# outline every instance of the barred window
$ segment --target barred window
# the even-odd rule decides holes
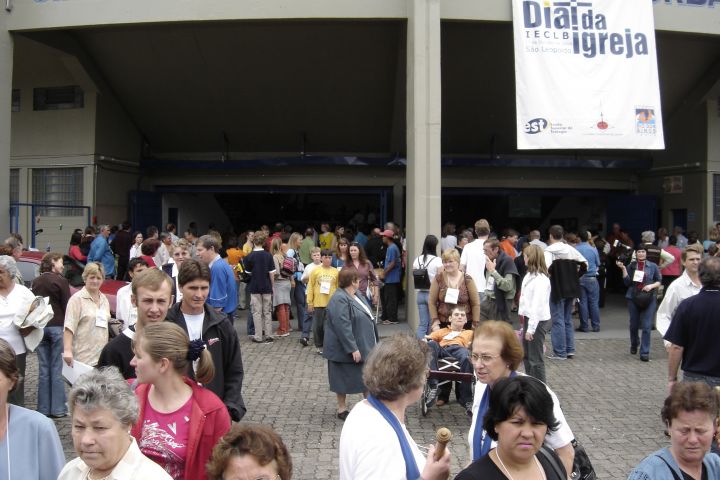
[[[13,203],[19,203],[19,169],[10,169],[10,202]]]
[[[83,210],[76,208],[62,208],[63,205],[71,205],[75,206],[82,205],[83,197],[83,168],[51,168],[49,169],[32,169],[33,203],[38,204],[49,204],[53,207],[40,207],[36,210],[37,215],[54,217],[65,216],[83,216]]]
[[[33,89],[33,109],[36,111],[69,109],[80,108],[84,108],[84,91],[78,86],[64,86],[60,87],[45,87]]]

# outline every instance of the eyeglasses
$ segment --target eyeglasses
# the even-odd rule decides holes
[[[486,365],[490,363],[495,359],[501,356],[499,355],[494,355],[484,354],[478,355],[474,353],[471,354],[471,359],[473,363],[480,363]]]

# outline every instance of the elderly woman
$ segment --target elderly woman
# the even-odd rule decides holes
[[[67,304],[64,325],[64,344],[63,359],[70,367],[77,360],[91,366],[96,366],[103,347],[107,344],[109,337],[108,323],[110,318],[110,308],[108,298],[99,291],[105,277],[104,267],[98,262],[91,262],[86,265],[82,277],[86,285],[72,296]]]
[[[636,260],[627,267],[620,261],[615,263],[622,272],[623,281],[628,288],[625,296],[630,319],[629,325],[630,335],[630,354],[638,354],[638,345],[640,349],[640,358],[644,363],[649,361],[651,330],[656,309],[656,293],[661,284],[662,278],[657,264],[647,260],[647,252],[645,244],[640,244],[635,249]],[[641,339],[638,338],[638,328],[642,329]]]
[[[5,240],[4,244],[11,249],[11,255],[16,262],[19,261],[23,251],[23,245],[22,240],[15,236],[11,236]],[[14,277],[15,282],[20,285],[24,285],[24,281],[21,273],[18,269]]]
[[[128,432],[138,418],[138,402],[130,387],[116,368],[111,367],[89,372],[81,376],[70,391],[69,398],[69,406],[72,417],[72,440],[78,457],[68,463],[61,471],[58,480],[88,480],[113,479],[142,480],[146,479],[161,480],[171,480],[170,476],[157,465],[142,454],[134,438]]]
[[[16,356],[12,347],[6,340],[0,339],[0,478],[7,479],[40,480],[55,479],[65,463],[63,449],[56,428],[52,421],[37,412],[14,405],[8,405],[8,393],[14,390],[20,377],[20,373],[16,363]]]
[[[367,399],[357,404],[349,415],[342,429],[339,451],[339,480],[372,480],[381,478],[385,480],[445,479],[449,476],[450,454],[447,450],[437,462],[434,458],[435,448],[430,445],[428,454],[425,458],[405,427],[405,410],[410,405],[416,404],[421,397],[428,372],[429,349],[425,343],[408,334],[396,334],[377,345],[368,358],[363,373],[363,378],[370,394]]]
[[[211,458],[207,466],[208,480],[258,479],[290,480],[292,476],[292,461],[289,451],[278,434],[269,427],[261,425],[242,425],[236,424],[220,440],[213,450]]]
[[[184,330],[177,325],[169,322],[159,322],[144,326],[141,332],[136,332],[134,343],[134,357],[130,363],[135,369],[139,385],[135,391],[139,401],[138,421],[133,426],[131,434],[137,439],[141,452],[163,467],[173,479],[206,480],[205,466],[216,443],[230,429],[230,416],[223,402],[213,393],[199,384],[208,384],[213,378],[215,371],[211,355],[202,340],[190,341]],[[195,381],[187,377],[187,371],[195,361]]]
[[[18,315],[26,315],[34,298],[32,292],[22,284],[17,284],[14,280],[18,270],[15,260],[10,256],[0,256],[0,337],[8,342],[12,347],[17,357],[16,360],[20,375],[13,392],[10,395],[10,403],[24,407],[24,381],[26,362],[26,348],[22,336],[30,331],[19,330],[14,323],[15,319]]]
[[[483,457],[470,465],[457,476],[455,480],[473,480],[527,478],[551,480],[567,480],[567,474],[556,454],[551,449],[541,454],[539,452],[547,435],[551,435],[559,427],[553,413],[553,400],[544,384],[532,377],[518,376],[513,378],[505,378],[497,382],[490,395],[488,410],[483,423],[483,428],[496,443],[496,447]],[[553,457],[551,461],[546,455]]]
[[[463,273],[459,268],[460,256],[456,249],[452,248],[444,251],[441,256],[444,271],[438,272],[431,283],[428,302],[431,320],[431,332],[449,325],[449,318],[451,309],[456,306],[464,307],[468,318],[472,320],[465,328],[474,328],[480,321],[480,298],[475,284],[471,276]]]
[[[681,382],[674,385],[661,410],[661,417],[665,427],[665,434],[670,438],[671,446],[649,454],[630,474],[628,480],[713,479],[720,478],[720,456],[710,453],[711,442],[717,433],[720,402],[717,391],[702,382]]]
[[[488,411],[491,393],[496,383],[501,379],[522,375],[517,369],[523,359],[523,351],[516,333],[508,323],[503,321],[485,321],[475,330],[471,351],[471,356],[477,380],[474,393],[473,420],[468,436],[472,459],[475,461],[487,455],[495,445],[495,440],[484,428],[483,421]],[[545,387],[552,399],[554,417],[558,423],[558,429],[547,435],[546,444],[555,451],[560,458],[566,471],[571,471],[574,457],[574,449],[571,442],[575,438],[566,421],[556,396],[550,389]]]
[[[329,301],[326,312],[325,335],[323,355],[328,361],[328,373],[330,388],[337,395],[337,417],[344,421],[349,414],[346,403],[347,394],[365,393],[366,389],[362,376],[362,369],[365,359],[376,344],[375,327],[371,310],[365,298],[359,291],[360,280],[356,269],[344,269],[339,272],[338,288]]]
[[[68,282],[63,275],[64,266],[62,253],[50,253],[44,254],[40,266],[40,276],[34,279],[31,288],[34,295],[48,298],[53,310],[54,315],[44,328],[43,337],[37,349],[39,375],[38,376],[38,388],[37,409],[40,413],[55,418],[61,418],[67,415],[65,388],[62,375],[63,333],[66,307],[70,298],[70,290]]]

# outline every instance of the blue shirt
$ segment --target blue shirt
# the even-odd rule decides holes
[[[395,265],[390,271],[385,274],[385,283],[393,284],[400,283],[401,279],[401,269],[400,252],[396,244],[393,243],[387,248],[384,266],[388,266],[392,261],[395,261]]]
[[[598,268],[600,264],[600,260],[598,250],[594,247],[590,245],[586,242],[582,242],[575,247],[578,252],[588,261],[588,268],[585,276],[598,276]]]
[[[108,242],[102,235],[98,235],[91,244],[87,259],[88,262],[101,262],[104,268],[106,277],[114,276],[115,270],[115,259]]]
[[[358,232],[353,240],[358,243],[365,249],[368,241],[368,237],[362,232]]]
[[[232,267],[224,260],[218,256],[214,262],[210,266],[211,279],[210,287],[207,300],[207,304],[214,308],[222,308],[223,313],[228,314],[233,314],[237,307],[237,287]]]

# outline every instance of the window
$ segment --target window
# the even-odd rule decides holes
[[[10,203],[19,203],[19,169],[10,169]]]
[[[53,168],[49,169],[32,169],[33,203],[37,204],[68,205],[82,205],[83,197],[83,168]],[[80,209],[51,207],[40,207],[36,210],[37,215],[54,217],[65,216],[82,216],[84,212]]]
[[[14,112],[18,112],[20,111],[21,103],[21,99],[20,90],[18,89],[13,89],[12,92],[12,106],[11,111]]]
[[[84,108],[84,93],[79,86],[64,86],[62,87],[51,87],[35,88],[33,91],[33,109],[36,111],[69,109],[80,108]]]

